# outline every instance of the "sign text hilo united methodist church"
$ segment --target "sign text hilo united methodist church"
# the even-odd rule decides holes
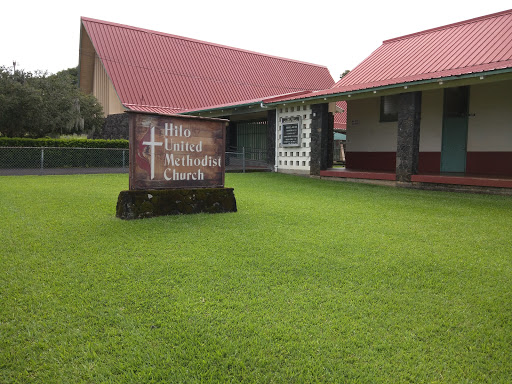
[[[123,219],[139,219],[165,215],[179,215],[183,214],[236,212],[236,202],[232,188],[224,188],[225,165],[225,149],[227,120],[177,115],[132,111],[128,111],[129,121],[129,190],[120,192],[116,208],[116,216]]]
[[[225,129],[226,120],[200,118],[185,116],[172,116],[132,113],[130,121],[130,189],[136,189],[215,188],[224,186]]]
[[[155,141],[155,127],[151,127],[151,141],[144,141],[142,145],[147,145],[151,147],[151,180],[155,179],[155,147],[163,145],[164,153],[164,164],[163,177],[166,181],[199,180],[204,180],[205,175],[202,168],[209,167],[219,167],[223,164],[221,156],[212,156],[207,154],[203,154],[203,141],[201,140],[195,144],[188,141],[191,136],[191,130],[187,128],[184,129],[182,125],[177,126],[172,123],[164,123],[164,143]],[[192,167],[198,169],[192,172],[183,171],[184,166],[189,169]]]

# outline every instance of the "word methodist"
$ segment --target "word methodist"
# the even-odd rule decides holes
[[[130,129],[130,189],[145,189],[149,188],[160,189],[187,188],[208,187],[224,187],[225,120],[215,119],[194,118],[186,116],[167,116],[132,113]],[[132,157],[135,161],[132,167]]]

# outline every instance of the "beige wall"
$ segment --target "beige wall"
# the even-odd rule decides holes
[[[112,114],[122,113],[126,110],[122,105],[106,72],[98,56],[95,56],[94,71],[93,94],[100,102],[103,107],[105,116]]]
[[[443,92],[442,88],[437,90],[425,91],[422,94],[421,118],[420,125],[420,152],[441,152],[442,126],[443,102]]]
[[[470,90],[470,98],[469,113],[475,116],[470,116],[468,122],[468,135],[467,152],[491,152],[512,151],[512,81],[471,85]],[[379,123],[380,103],[380,97],[349,101],[347,124],[347,152],[389,152],[396,151],[397,129],[397,123]],[[436,89],[422,92],[422,107],[420,129],[420,152],[440,152],[442,139],[443,89]]]
[[[492,83],[470,86],[470,100],[469,113],[476,116],[469,116],[468,131],[468,139],[467,150],[477,152],[487,152],[512,151],[512,81],[506,81],[506,82]]]
[[[93,91],[93,82],[95,55],[96,57],[94,47],[82,24],[80,35],[79,67],[80,71],[79,76],[80,89],[86,93],[90,95]]]
[[[347,128],[347,152],[392,152],[396,151],[397,139],[397,122],[379,123],[380,105],[380,97],[375,97],[367,99],[362,99],[349,101],[348,105]]]
[[[470,91],[467,152],[489,152],[512,151],[512,81],[480,84],[470,86]],[[420,152],[441,152],[443,101],[443,89],[429,91],[424,91],[422,97],[422,112],[420,142]]]
[[[111,81],[109,81],[109,114],[114,114],[123,113],[125,110],[119,99]]]

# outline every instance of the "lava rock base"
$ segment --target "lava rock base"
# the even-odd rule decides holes
[[[200,188],[196,189],[151,190],[137,190],[121,191],[119,195],[116,210],[116,217],[127,220],[147,218],[166,215],[174,215],[204,213],[219,213],[236,212],[237,210],[233,188]]]

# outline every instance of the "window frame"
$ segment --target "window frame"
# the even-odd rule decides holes
[[[399,97],[399,93],[394,95],[386,95],[380,97],[380,107],[379,122],[398,122]],[[390,112],[385,113],[386,104],[393,110]]]

